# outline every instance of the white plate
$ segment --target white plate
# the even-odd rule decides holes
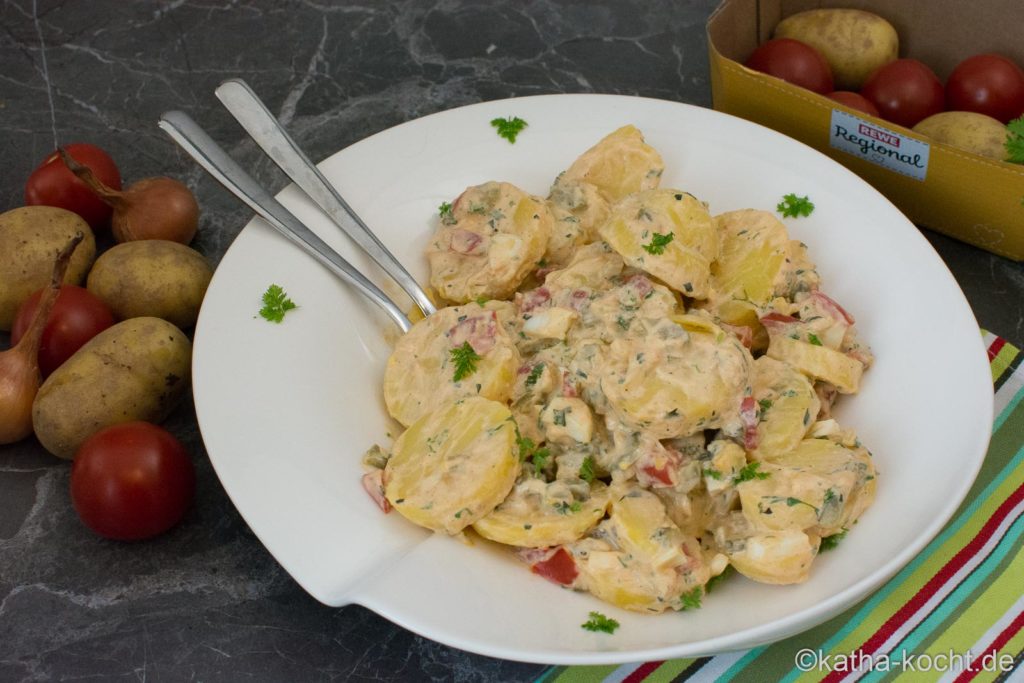
[[[873,451],[880,474],[877,501],[837,550],[819,557],[807,584],[773,588],[736,577],[720,586],[699,611],[652,616],[629,613],[546,582],[501,550],[429,535],[396,514],[382,515],[360,487],[360,457],[368,445],[390,441],[380,385],[394,330],[385,317],[256,218],[244,229],[221,262],[204,301],[195,339],[193,379],[197,415],[208,453],[226,490],[253,531],[300,585],[328,606],[358,603],[419,634],[455,647],[501,658],[550,663],[608,663],[709,654],[767,643],[819,624],[871,593],[908,561],[941,529],[966,494],[985,455],[992,419],[991,383],[977,324],[954,279],[917,229],[880,194],[847,170],[807,146],[757,125],[702,108],[664,101],[604,95],[555,95],[484,103],[432,115],[381,132],[333,155],[320,166],[357,211],[421,282],[428,280],[423,250],[436,221],[437,208],[467,186],[498,178],[544,196],[554,176],[600,138],[625,123],[636,124],[667,162],[662,186],[682,188],[709,202],[714,213],[747,207],[772,209],[785,193],[808,194],[817,207],[810,218],[787,220],[792,236],[806,242],[823,278],[824,289],[852,313],[878,356],[860,395],[843,400],[839,415]],[[292,186],[279,198],[313,229],[379,283],[385,278]],[[299,306],[278,326],[255,317],[262,293],[270,283],[280,283]],[[488,121],[515,114],[530,123],[513,146],[497,136]],[[596,609],[622,623],[615,635],[589,633],[579,626]]]

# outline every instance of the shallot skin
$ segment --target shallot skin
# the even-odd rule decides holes
[[[112,200],[114,211],[111,222],[112,233],[118,242],[152,239],[164,239],[187,245],[194,237],[198,229],[199,207],[191,191],[181,182],[172,178],[162,176],[142,179],[132,184],[122,192],[120,198]]]

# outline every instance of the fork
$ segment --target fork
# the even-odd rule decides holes
[[[161,116],[158,125],[202,167],[232,193],[268,222],[269,225],[312,256],[330,271],[384,310],[404,333],[413,326],[400,308],[382,291],[275,199],[269,192],[247,173],[194,121],[182,111],[168,111]]]
[[[316,203],[335,224],[359,246],[407,293],[427,317],[435,312],[436,308],[424,291],[404,267],[383,244],[307,156],[246,82],[240,79],[227,79],[214,92],[222,103],[266,154]]]

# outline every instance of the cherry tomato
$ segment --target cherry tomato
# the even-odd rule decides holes
[[[114,324],[114,317],[108,306],[84,288],[71,285],[63,285],[43,330],[38,359],[40,369],[44,377],[48,376],[89,340]],[[11,330],[11,343],[16,345],[28,329],[35,315],[43,290],[37,290],[19,308]]]
[[[195,472],[188,454],[180,442],[164,429],[146,422],[130,422],[110,426],[96,433],[79,447],[71,470],[71,497],[74,506],[84,524],[101,536],[117,540],[140,540],[163,533],[180,521],[195,495]]]
[[[1009,59],[995,54],[980,54],[965,59],[953,71],[947,80],[945,93],[947,109],[985,114],[1005,123],[1024,114],[1024,70]]]
[[[855,109],[873,116],[879,116],[879,111],[871,101],[858,93],[850,91],[835,91],[825,95],[829,98],[851,108]]]
[[[883,118],[894,123],[910,128],[924,118],[943,111],[945,98],[942,83],[931,69],[923,63],[914,59],[905,58],[896,60],[880,67],[868,77],[860,92],[875,105]]]
[[[827,93],[833,90],[834,86],[833,76],[826,60],[815,48],[795,40],[786,38],[768,40],[757,48],[746,61],[747,67],[782,79],[793,84],[821,94]]]
[[[25,204],[53,206],[71,211],[79,215],[95,230],[108,225],[113,209],[103,201],[68,169],[55,150],[30,175],[25,188]],[[121,179],[119,171],[111,157],[99,147],[90,144],[76,143],[64,147],[71,157],[90,168],[103,183],[115,190],[121,190]]]

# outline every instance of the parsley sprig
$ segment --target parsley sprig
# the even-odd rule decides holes
[[[663,254],[667,245],[673,241],[675,233],[671,232],[666,235],[654,232],[651,237],[651,242],[640,246],[651,255],[659,255]]]
[[[770,472],[759,472],[761,462],[755,461],[744,466],[735,478],[733,483],[737,484],[751,480],[762,480],[770,477]]]
[[[520,460],[523,462],[530,458],[533,465],[535,475],[540,476],[547,465],[550,458],[550,450],[545,447],[538,448],[534,441],[528,437],[523,437],[517,433],[516,442],[518,447]]]
[[[477,370],[477,362],[481,360],[481,356],[477,354],[467,340],[461,346],[454,348],[449,351],[452,362],[455,368],[453,378],[453,382],[458,382],[472,374]]]
[[[281,286],[275,284],[271,284],[262,296],[262,301],[263,305],[258,314],[268,321],[276,323],[281,323],[287,311],[297,308],[297,306],[287,295]]]
[[[507,118],[494,118],[490,123],[496,130],[499,136],[508,140],[510,144],[515,143],[518,135],[522,130],[528,126],[526,121],[518,117],[509,117]]]
[[[1019,164],[1024,164],[1024,116],[1022,116],[1010,121],[1007,125],[1007,137],[1004,144],[1007,154],[1007,161]]]
[[[847,528],[835,534],[822,538],[819,549],[819,553],[831,550],[837,547],[840,541],[845,537],[848,532]]]
[[[681,595],[682,607],[683,611],[694,609],[699,609],[701,606],[701,600],[704,594],[703,590],[699,585],[690,591],[686,592]]]
[[[620,624],[615,620],[606,616],[599,612],[591,611],[589,614],[589,620],[580,625],[583,629],[594,632],[602,632],[610,634],[614,633]]]
[[[815,205],[809,200],[808,196],[798,197],[795,193],[785,194],[782,201],[777,206],[777,211],[784,217],[807,217],[813,212]]]
[[[588,483],[592,483],[596,477],[594,457],[587,455],[581,464],[579,471],[579,477]]]

